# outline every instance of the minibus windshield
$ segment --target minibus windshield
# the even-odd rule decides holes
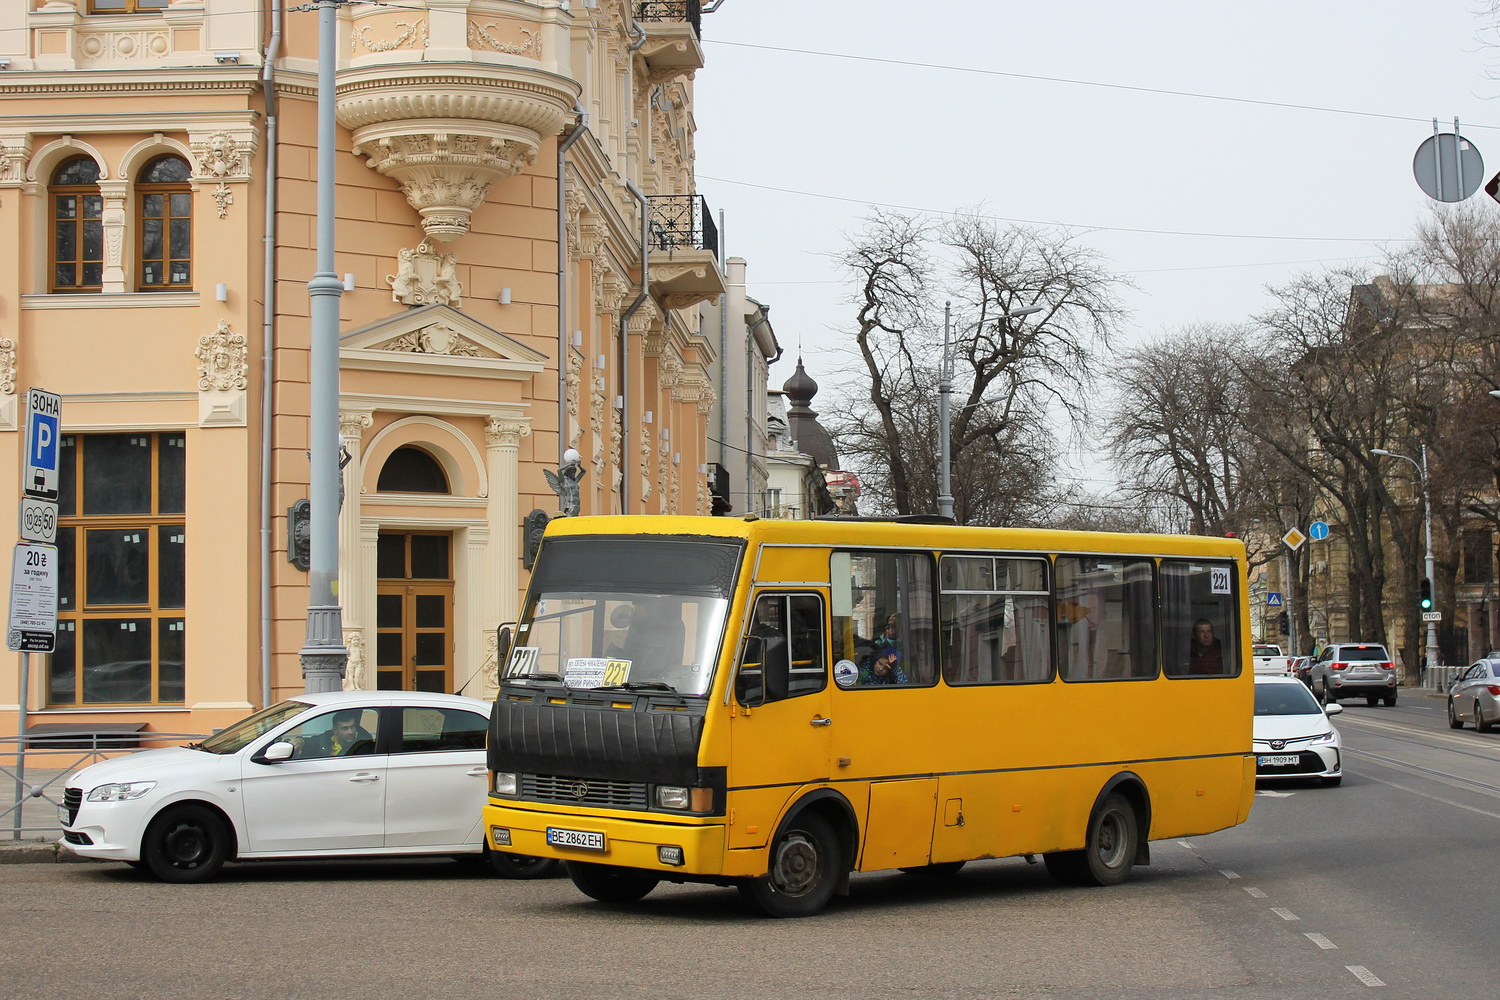
[[[505,673],[506,679],[534,678],[559,680],[574,689],[614,689],[702,696],[710,690],[743,545],[733,541],[638,536],[629,538],[550,538],[541,550]]]

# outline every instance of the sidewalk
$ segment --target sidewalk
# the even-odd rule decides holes
[[[78,767],[56,768],[57,763],[74,764],[74,760],[48,760],[52,767],[31,766],[29,752],[19,816],[15,810],[16,794],[15,759],[0,759],[0,863],[40,863],[81,862],[91,860],[79,857],[57,843],[62,831],[57,808],[62,800],[65,781]],[[40,795],[28,793],[40,788]],[[81,765],[88,761],[75,761]]]

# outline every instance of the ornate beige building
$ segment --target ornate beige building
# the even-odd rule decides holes
[[[346,283],[340,306],[340,427],[347,458],[338,550],[349,686],[493,692],[495,626],[512,618],[525,577],[524,517],[560,509],[543,476],[572,448],[582,457],[582,513],[705,513],[712,509],[707,429],[716,396],[719,332],[701,330],[700,309],[726,290],[710,214],[695,189],[692,76],[703,65],[698,0],[409,0],[338,7],[336,269]],[[203,732],[304,687],[297,653],[305,639],[309,381],[309,291],[315,256],[318,11],[234,0],[15,0],[0,7],[0,470],[18,499],[26,388],[62,395],[61,587],[57,653],[31,656],[30,722],[140,722],[159,732]],[[7,653],[0,671],[0,725],[15,726],[20,655]]]

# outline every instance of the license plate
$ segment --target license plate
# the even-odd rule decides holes
[[[546,832],[546,841],[550,846],[598,851],[604,851],[606,847],[605,835],[601,832],[572,830],[563,828],[547,827]]]
[[[63,806],[58,806],[58,814],[59,820],[64,827],[68,826],[70,822],[70,817],[67,808]]]
[[[1284,766],[1297,764],[1300,760],[1300,755],[1265,755],[1259,757],[1259,766]]]

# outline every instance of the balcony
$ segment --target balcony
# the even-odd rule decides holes
[[[718,463],[709,463],[707,476],[711,499],[711,513],[716,516],[726,515],[734,509],[729,495],[730,489],[730,478],[728,470]]]
[[[701,0],[642,0],[635,5],[635,17],[645,30],[646,38],[639,51],[645,61],[651,83],[658,83],[691,73],[703,67],[705,63],[701,43]]]
[[[718,298],[726,289],[717,259],[718,232],[706,202],[700,195],[685,196],[654,196],[649,198],[650,217],[649,222],[650,268],[652,291],[667,309],[684,309]]]

